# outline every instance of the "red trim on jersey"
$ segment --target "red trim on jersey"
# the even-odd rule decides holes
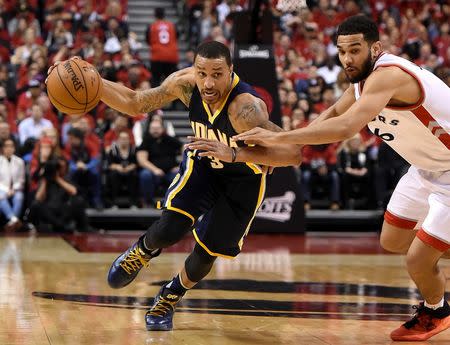
[[[393,214],[387,210],[386,211],[384,215],[384,220],[389,224],[400,228],[407,229],[414,229],[417,223],[417,221],[401,218],[398,216]]]
[[[429,127],[430,122],[434,122],[436,123],[430,130],[434,136],[435,135],[447,148],[448,149],[450,149],[450,134],[446,132],[437,122],[429,112],[422,106],[421,106],[416,109],[412,110],[412,113],[422,122],[424,126]],[[439,130],[445,131],[442,133],[438,136],[436,136],[436,132]]]
[[[423,228],[418,231],[416,236],[423,242],[431,246],[437,250],[442,252],[446,252],[450,248],[450,244],[439,239],[429,234],[428,234]]]
[[[423,102],[425,98],[425,91],[423,85],[420,80],[413,72],[409,70],[405,67],[401,65],[392,63],[387,63],[389,64],[379,64],[375,70],[379,68],[380,67],[389,67],[394,66],[399,68],[410,75],[411,76],[417,81],[421,90],[421,96],[419,100],[419,101],[412,105],[402,106],[386,106],[386,108],[394,110],[412,110],[422,105]]]

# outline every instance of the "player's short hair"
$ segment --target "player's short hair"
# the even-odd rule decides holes
[[[198,55],[208,59],[225,58],[227,65],[231,66],[232,63],[230,49],[225,45],[217,41],[208,41],[200,44],[197,48],[194,57],[194,61]]]
[[[351,35],[358,34],[362,33],[365,40],[369,43],[373,43],[379,40],[379,33],[378,28],[375,22],[371,19],[365,15],[355,15],[348,18],[341,23],[338,28],[336,38],[340,35]]]

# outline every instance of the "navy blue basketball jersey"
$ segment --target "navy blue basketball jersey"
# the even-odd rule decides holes
[[[232,73],[232,85],[231,89],[223,102],[216,112],[212,114],[208,105],[202,100],[198,87],[194,88],[189,107],[189,116],[190,122],[196,137],[212,139],[220,141],[230,147],[247,146],[243,143],[236,143],[231,141],[231,137],[238,134],[234,129],[228,116],[228,108],[230,104],[239,94],[248,93],[260,98],[260,97],[250,85],[240,80],[236,73]],[[260,167],[253,163],[229,163],[223,162],[213,157],[202,157],[210,161],[210,167],[219,173],[229,173],[234,175],[239,174],[245,175],[262,173]]]

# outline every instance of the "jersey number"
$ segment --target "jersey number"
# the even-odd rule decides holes
[[[211,167],[215,169],[222,169],[224,166],[222,162],[215,157],[208,156],[208,157],[211,161]]]
[[[389,133],[380,133],[380,129],[379,128],[375,128],[374,130],[374,134],[379,137],[383,140],[386,141],[391,141],[395,138],[393,134]]]
[[[164,45],[169,43],[170,39],[170,35],[168,31],[164,29],[163,29],[158,32],[159,43],[164,44]]]

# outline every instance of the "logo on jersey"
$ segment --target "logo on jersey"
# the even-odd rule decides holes
[[[291,191],[287,191],[283,196],[273,197],[267,197],[262,204],[256,216],[256,217],[266,219],[282,222],[286,222],[290,220],[293,207],[296,197],[295,193]]]
[[[230,147],[237,147],[237,144],[233,141],[225,134],[219,130],[217,129],[208,128],[205,124],[193,121],[191,121],[191,125],[195,134],[196,137],[206,139],[214,140],[219,141]]]

